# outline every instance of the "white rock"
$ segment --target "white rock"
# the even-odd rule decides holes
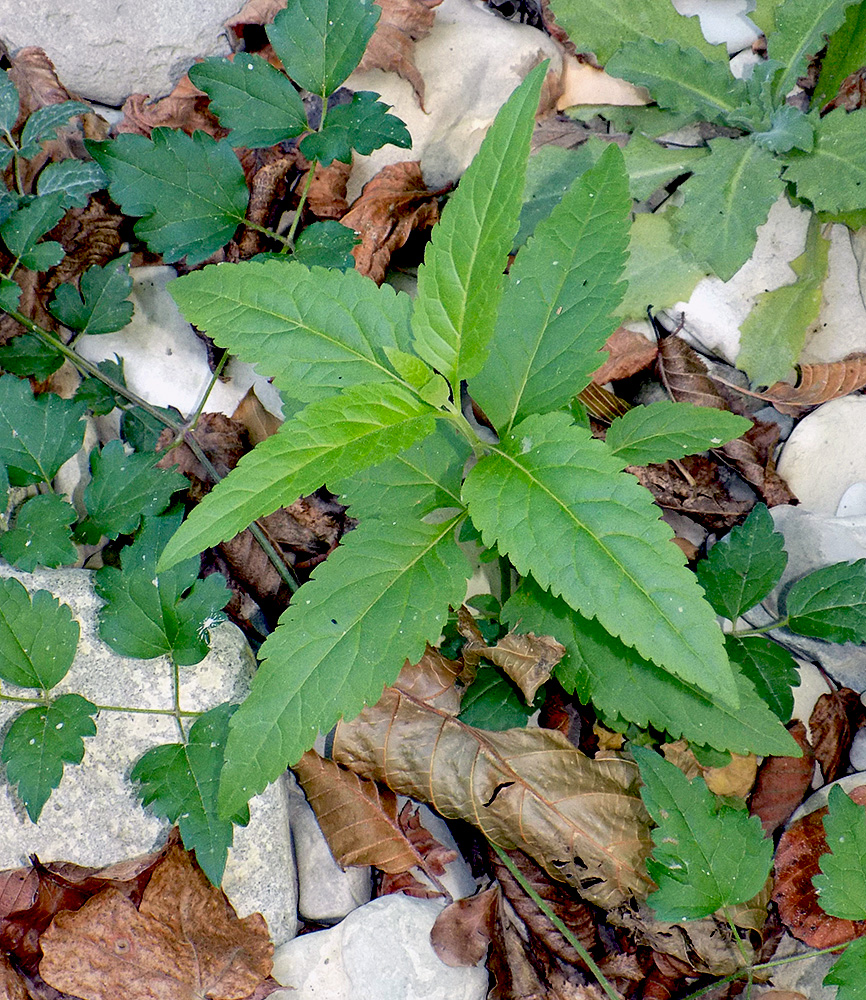
[[[856,732],[849,751],[849,761],[852,768],[856,771],[866,771],[866,728],[861,728]]]
[[[800,682],[798,686],[793,689],[794,703],[792,718],[803,722],[807,730],[807,734],[811,735],[809,727],[809,720],[818,699],[825,694],[832,692],[825,678],[814,664],[806,660],[796,658]]]
[[[776,989],[793,991],[812,1000],[835,1000],[837,993],[836,986],[824,987],[822,981],[838,956],[826,953],[815,955],[813,950],[786,932],[783,936],[773,956],[774,960],[796,955],[804,957],[799,960],[775,967],[772,971],[771,982]]]
[[[858,482],[851,485],[842,496],[836,511],[836,516],[840,518],[862,517],[866,515],[866,482]]]
[[[735,53],[750,47],[762,34],[746,15],[755,5],[747,0],[674,0],[674,6],[679,13],[686,16],[698,15],[704,38],[711,44],[725,43],[729,53]]]
[[[327,924],[336,923],[357,907],[369,901],[372,889],[370,868],[366,866],[351,866],[344,869],[335,861],[314,813],[296,779],[289,773],[286,777],[289,816],[298,875],[298,911],[303,920]]]
[[[66,765],[63,779],[46,804],[37,825],[32,824],[7,782],[0,787],[0,870],[28,864],[29,855],[36,852],[42,861],[68,861],[87,866],[102,866],[150,851],[164,842],[169,826],[141,806],[127,777],[134,762],[154,745],[178,742],[178,731],[171,716],[104,711],[96,718],[97,735],[85,740],[85,756],[81,765]],[[167,659],[139,660],[116,655],[98,636],[97,612],[102,603],[92,589],[92,573],[84,570],[42,570],[26,575],[0,563],[0,578],[17,577],[31,592],[44,588],[69,606],[82,627],[77,653],[67,676],[52,690],[52,694],[77,692],[97,704],[169,709],[173,708],[172,669]],[[297,929],[295,875],[284,788],[278,781],[250,803],[251,821],[248,827],[236,827],[222,886],[241,917],[257,910],[265,916],[273,939],[279,944],[293,937]],[[197,665],[181,667],[181,708],[201,712],[225,701],[238,701],[246,695],[255,660],[239,629],[227,623],[213,630],[210,654]],[[7,702],[0,703],[0,728],[20,711],[20,706]],[[32,698],[34,692],[4,684],[4,692]]]
[[[242,7],[241,0],[89,0],[84,4],[70,0],[55,0],[34,3],[29,0],[4,0],[0,17],[0,37],[13,51],[24,46],[39,46],[47,52],[66,87],[84,97],[109,105],[120,105],[131,93],[142,92],[157,98],[169,92],[197,57],[227,54],[231,51],[224,23]]]
[[[294,988],[272,994],[275,1000],[410,1000],[482,1000],[487,995],[488,975],[483,963],[473,968],[452,968],[441,962],[429,943],[430,930],[442,907],[442,903],[395,894],[379,898],[353,911],[342,923],[331,929],[303,935],[277,949],[274,958],[273,977],[283,985]]]
[[[421,803],[419,815],[422,824],[440,844],[457,852],[457,858],[445,866],[445,874],[440,877],[440,882],[455,900],[471,896],[479,889],[469,865],[462,855],[445,820]],[[426,876],[416,870],[414,873],[421,883],[428,883]],[[398,801],[401,808],[407,799],[403,796],[398,796]]]
[[[818,789],[804,801],[792,815],[786,824],[786,828],[791,826],[794,822],[827,805],[831,788],[837,784],[848,794],[855,788],[866,785],[866,772],[857,772],[843,777],[824,785]]]

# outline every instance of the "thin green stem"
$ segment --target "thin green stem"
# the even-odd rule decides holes
[[[95,704],[95,708],[99,711],[141,714],[167,715],[172,717],[195,718],[199,717],[206,713],[199,711],[181,711],[177,708],[171,709],[152,709],[129,706]],[[13,696],[0,692],[0,701],[34,705],[47,705],[50,700],[47,696],[43,698],[30,698]]]
[[[294,240],[300,221],[318,161],[312,160],[295,214],[285,240],[290,248],[294,249]],[[322,101],[321,116],[317,132],[321,132],[324,127],[327,114],[327,94],[322,94]]]
[[[734,637],[739,638],[761,635],[771,631],[785,627],[791,619],[787,616],[761,627],[739,630],[734,630],[728,634]]]
[[[291,248],[292,244],[287,237],[285,237],[271,229],[245,218],[242,223],[247,227],[262,233],[271,239],[275,240],[284,244],[287,248]]]
[[[208,385],[201,398],[192,416],[187,420],[187,424],[190,431],[194,430],[202,413],[204,407],[214,387],[228,360],[229,356],[228,350],[224,352],[219,362],[215,367]]]

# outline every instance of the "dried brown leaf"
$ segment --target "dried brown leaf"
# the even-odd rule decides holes
[[[814,756],[806,734],[805,724],[798,720],[789,726],[789,730],[803,752],[801,757],[766,757],[759,770],[750,802],[750,813],[759,816],[766,835],[771,836],[785,823],[799,805],[811,784],[814,766]]]
[[[201,130],[215,138],[220,139],[228,135],[230,131],[221,126],[218,119],[209,109],[209,97],[192,84],[188,75],[184,74],[170,94],[153,101],[149,95],[136,93],[127,98],[122,107],[123,117],[115,129],[119,133],[129,133],[142,135],[149,138],[154,127],[181,129],[190,135],[196,130]]]
[[[572,747],[558,731],[521,728],[499,732],[476,730],[456,720],[453,696],[443,704],[441,678],[430,670],[429,660],[404,668],[394,687],[386,688],[381,700],[352,721],[337,725],[333,758],[364,777],[385,782],[395,791],[432,804],[442,816],[464,819],[478,826],[493,843],[522,850],[537,860],[551,877],[572,884],[590,901],[609,906],[647,889],[644,861],[649,848],[648,819],[637,790],[639,774],[633,762],[616,756],[591,760]],[[437,697],[438,705],[427,699],[428,692]]]
[[[744,480],[754,487],[768,507],[785,504],[797,504],[797,499],[784,480],[776,473],[775,447],[779,437],[779,425],[773,422],[765,422],[753,419],[753,426],[739,438],[732,440],[713,452],[733,467]]]
[[[839,107],[849,112],[866,106],[866,67],[862,67],[847,77],[843,81],[836,96],[822,108],[822,114]]]
[[[809,722],[809,726],[815,758],[818,762],[825,782],[831,782],[840,776],[847,764],[848,754],[853,736],[862,723],[864,710],[858,693],[848,688],[841,688],[832,693],[821,695],[814,706]]]
[[[593,382],[579,393],[577,397],[583,404],[590,415],[596,419],[610,424],[616,417],[621,416],[632,408],[630,404],[615,395],[600,385]]]
[[[300,153],[296,150],[288,155],[277,154],[275,158],[256,168],[254,164],[244,165],[254,167],[250,181],[250,198],[247,216],[251,223],[274,230],[279,224],[283,203],[288,193],[286,186],[287,177],[297,178]],[[239,257],[246,259],[273,245],[263,233],[247,225],[239,241]],[[248,157],[241,159],[256,160],[259,152],[250,150]]]
[[[412,871],[391,874],[387,873],[383,874],[377,896],[384,896],[399,893],[415,898],[427,899],[434,898],[442,898],[443,893],[428,883],[419,881]]]
[[[752,789],[755,781],[757,770],[757,759],[754,754],[743,755],[732,754],[730,762],[726,766],[714,768],[701,767],[701,773],[710,791],[719,796],[735,796],[741,798],[747,797]]]
[[[405,244],[413,231],[432,227],[438,220],[438,204],[435,196],[425,186],[418,161],[404,161],[386,166],[366,184],[348,212],[340,220],[342,224],[355,231],[361,236],[361,242],[353,250],[357,270],[381,284],[384,279],[392,254]]]
[[[218,888],[214,888],[181,848],[173,845],[164,862],[157,867],[145,891],[138,910],[119,890],[108,887],[75,912],[61,911],[41,938],[44,954],[39,970],[44,980],[57,989],[93,1000],[191,1000],[207,996],[215,1000],[239,1000],[253,992],[271,972],[273,949],[264,919],[258,913],[239,920]]]
[[[247,0],[239,12],[223,22],[240,36],[244,27],[248,25],[262,25],[270,23],[278,12],[286,7],[286,0]]]
[[[314,173],[313,179],[308,190],[307,201],[308,208],[317,218],[339,220],[348,212],[349,206],[346,196],[348,179],[351,172],[351,165],[335,160],[326,168],[317,163]]]
[[[358,67],[359,71],[378,69],[396,73],[410,83],[422,108],[424,103],[424,82],[414,62],[414,43],[426,36],[432,28],[435,17],[435,9],[443,0],[375,0],[383,10],[379,21]]]
[[[754,395],[771,403],[782,413],[798,416],[806,409],[849,394],[866,386],[866,353],[853,353],[843,359],[830,363],[802,364],[797,366],[798,377],[795,385],[780,380],[764,391]]]
[[[283,421],[267,410],[257,396],[254,385],[250,387],[231,415],[231,419],[240,423],[246,429],[250,442],[254,445],[258,444],[275,433]]]
[[[490,888],[470,897],[452,902],[438,915],[430,932],[431,945],[442,962],[451,967],[474,967],[486,956],[494,931],[498,898],[498,889]]]
[[[5,955],[0,952],[0,996],[5,1000],[32,1000],[32,995],[27,988],[26,984]]]
[[[620,326],[609,337],[603,349],[609,352],[609,357],[592,376],[592,381],[601,386],[610,381],[627,378],[646,368],[654,362],[658,354],[658,346],[641,334]]]
[[[708,370],[699,354],[677,335],[670,335],[658,339],[658,371],[664,385],[673,400],[690,402],[696,405],[722,409],[730,409],[727,400],[718,384],[709,377]]]
[[[79,96],[69,91],[58,78],[54,65],[45,52],[37,47],[26,47],[18,50],[12,58],[9,76],[18,90],[20,101],[20,112],[19,123],[39,108],[69,100],[80,100]]]

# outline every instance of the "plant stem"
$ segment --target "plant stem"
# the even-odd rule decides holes
[[[182,711],[178,708],[170,709],[152,709],[129,706],[95,704],[95,708],[99,711],[144,714],[166,715],[178,718],[196,718],[206,713],[199,711]],[[0,701],[34,705],[48,705],[48,698],[30,698],[13,696],[0,692]]]
[[[295,214],[285,240],[289,248],[293,249],[295,236],[303,211],[318,161],[312,160],[310,166]],[[320,122],[315,132],[321,132],[324,127],[327,113],[327,95],[323,93]]]
[[[205,390],[192,416],[187,419],[187,426],[190,431],[194,430],[201,416],[204,407],[214,387],[228,360],[229,356],[228,351],[225,350],[219,362],[215,367],[208,385]]]
[[[727,634],[739,638],[762,635],[763,634],[786,626],[789,621],[789,616],[785,617],[761,627],[739,630],[734,630]]]
[[[277,241],[283,243],[289,250],[293,245],[288,238],[267,227],[261,225],[245,218],[242,223],[247,227],[262,233],[269,238]]]

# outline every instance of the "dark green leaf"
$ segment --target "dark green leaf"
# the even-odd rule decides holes
[[[91,193],[106,186],[107,178],[103,170],[95,162],[72,159],[68,159],[62,161],[49,163],[41,172],[37,181],[37,191],[40,196],[46,196],[59,192],[63,194],[65,206],[86,207]]]
[[[126,399],[117,393],[97,377],[92,376],[85,379],[77,389],[74,398],[77,402],[81,402],[95,415],[106,415],[117,406],[121,406],[126,403]],[[98,369],[120,385],[125,385],[125,380],[122,361],[118,360],[113,361],[106,359],[97,364]]]
[[[0,309],[7,310],[16,310],[18,309],[21,290],[20,286],[15,282],[3,276],[0,280]]]
[[[25,333],[12,338],[0,347],[0,369],[17,376],[24,378],[32,376],[38,380],[43,380],[60,368],[64,360],[64,355],[33,334]],[[17,289],[18,285],[11,283]]]
[[[770,707],[776,716],[784,723],[790,721],[794,705],[794,698],[791,688],[799,685],[799,675],[796,662],[788,651],[774,642],[760,636],[735,637],[728,635],[726,639],[726,649],[732,662],[739,665],[745,675],[753,683],[758,694]]]
[[[361,241],[354,231],[334,220],[312,223],[302,231],[295,242],[294,254],[291,259],[310,268],[317,266],[344,271],[354,269],[355,263],[352,248]]]
[[[866,964],[866,937],[862,937],[850,942],[843,953],[836,961],[822,981],[825,986],[835,985],[839,987],[836,996],[836,1000],[866,1000],[866,977],[862,974]]]
[[[21,265],[35,271],[47,270],[57,265],[63,259],[65,252],[61,244],[55,241],[45,241],[22,253],[19,259]]]
[[[132,254],[126,254],[103,266],[94,265],[87,269],[80,278],[80,291],[70,284],[64,283],[58,287],[48,307],[53,316],[69,328],[81,334],[95,335],[116,332],[128,324],[133,316],[133,304],[127,299],[133,283],[128,269]]]
[[[79,624],[72,617],[70,606],[62,604],[47,591],[39,590],[31,596],[17,579],[9,578],[0,581],[0,678],[18,686],[48,690],[57,684],[67,673],[75,656],[79,635]]]
[[[819,898],[820,907],[826,913],[845,920],[860,921],[866,919],[866,809],[852,800],[838,784],[829,791],[828,812],[822,819],[829,853],[822,854],[818,861],[822,874],[815,875],[812,881]]]
[[[821,63],[817,85],[812,96],[811,105],[812,109],[819,109],[836,96],[842,83],[846,77],[866,65],[866,6],[862,2],[848,8],[843,25],[830,37],[827,47],[827,51]]]
[[[388,143],[401,148],[412,148],[412,139],[404,123],[398,117],[388,114],[389,106],[379,101],[377,93],[360,91],[353,94],[350,104],[337,105],[327,114],[324,128],[305,137],[300,144],[301,151],[308,160],[315,160],[325,167],[335,160],[351,164],[353,150],[365,156]]]
[[[38,565],[53,567],[71,564],[77,560],[78,552],[70,536],[69,526],[77,520],[77,513],[71,504],[55,494],[33,496],[18,509],[13,528],[0,535],[0,554],[10,563],[25,572],[30,572]]]
[[[460,722],[476,728],[496,731],[525,726],[528,719],[535,710],[534,706],[527,706],[518,689],[495,667],[481,667],[474,680],[461,698],[461,710],[458,717]]]
[[[790,630],[799,634],[841,643],[847,642],[866,643],[866,558],[852,563],[837,563],[815,571],[795,582],[787,593],[785,602],[788,619],[786,625]]]
[[[33,250],[40,238],[60,221],[65,213],[63,193],[58,193],[36,198],[28,204],[14,212],[0,225],[0,235],[11,253],[18,259]]]
[[[149,412],[138,406],[134,406],[123,411],[120,428],[122,437],[135,451],[144,454],[153,453],[160,435],[166,426]],[[173,408],[156,408],[167,417],[177,422],[183,421],[183,415]]]
[[[19,97],[17,89],[6,70],[0,70],[0,132],[11,132],[18,116],[19,108]]]
[[[30,146],[55,137],[57,128],[67,124],[72,117],[84,114],[90,113],[91,109],[85,103],[69,100],[47,105],[36,110],[29,116],[22,130],[20,143],[23,156],[32,156],[39,150],[29,151]]]

